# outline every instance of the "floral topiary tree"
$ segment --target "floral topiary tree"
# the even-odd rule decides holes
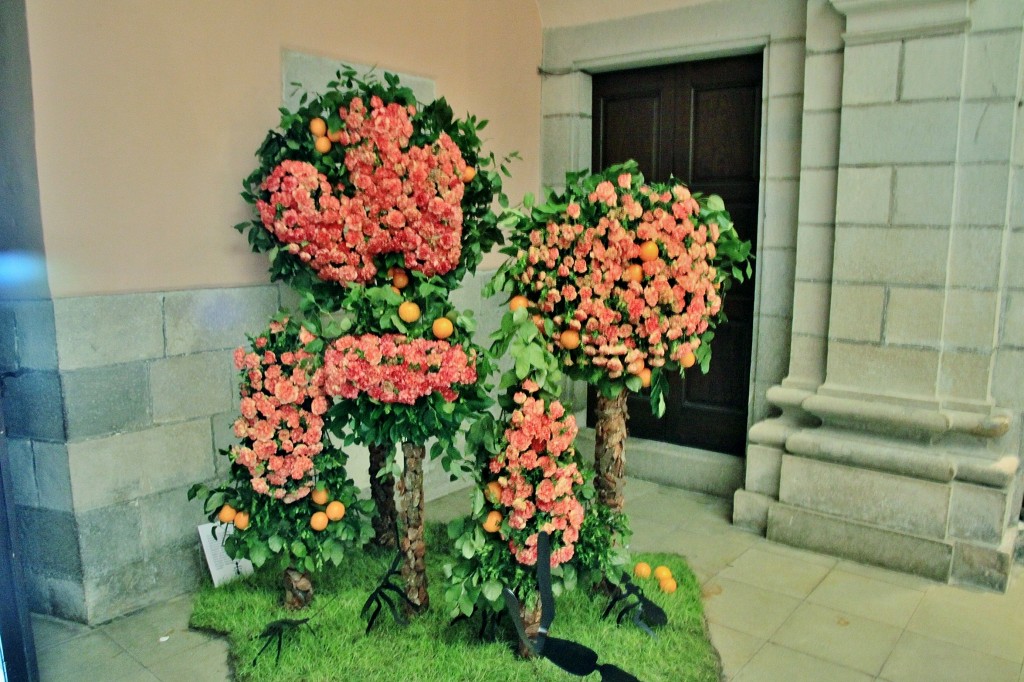
[[[513,305],[522,306],[552,324],[548,347],[569,375],[598,388],[595,462],[597,477],[595,483],[600,500],[613,510],[623,509],[622,492],[627,392],[649,390],[654,414],[663,415],[669,372],[679,372],[697,363],[707,372],[716,324],[723,320],[722,299],[732,283],[750,275],[749,242],[740,241],[721,199],[717,195],[700,196],[676,180],[665,184],[646,184],[634,161],[593,174],[569,173],[564,192],[548,192],[543,203],[526,202],[526,210],[518,213],[506,253],[511,257],[498,271],[492,286],[513,294]]]
[[[321,341],[310,328],[284,316],[271,321],[269,329],[251,339],[250,347],[235,350],[235,366],[240,372],[240,415],[232,427],[240,442],[224,453],[232,459],[229,480],[213,489],[199,484],[190,488],[189,497],[203,496],[210,518],[233,524],[235,532],[225,537],[224,545],[229,556],[249,558],[257,568],[272,560],[285,570],[285,604],[291,607],[304,607],[312,596],[311,572],[320,570],[328,561],[340,566],[347,549],[364,544],[372,534],[369,519],[373,503],[358,499],[358,489],[345,471],[346,455],[330,439],[324,424],[329,404],[323,389],[321,358],[317,351]]]
[[[493,202],[508,203],[501,191],[504,166],[481,152],[480,130],[487,124],[471,116],[457,120],[443,98],[422,106],[395,75],[358,77],[347,69],[321,95],[302,95],[298,111],[283,110],[279,129],[270,131],[258,151],[259,167],[245,180],[243,197],[255,207],[255,218],[237,226],[254,250],[269,255],[271,280],[288,282],[298,293],[308,332],[318,334],[302,350],[316,356],[317,410],[325,406],[323,430],[344,445],[359,443],[370,448],[371,495],[378,512],[374,524],[378,543],[401,547],[408,596],[421,607],[427,607],[422,476],[427,443],[448,471],[458,468],[462,455],[454,445],[464,422],[491,405],[484,382],[490,370],[488,356],[471,343],[476,321],[450,304],[449,295],[501,237]],[[401,480],[396,482],[402,504],[395,506],[395,446],[401,442],[404,456]],[[237,468],[239,453],[230,453]]]
[[[449,523],[448,534],[461,558],[445,567],[447,586],[445,593],[451,616],[470,615],[479,609],[491,614],[503,611],[502,588],[507,587],[517,595],[528,634],[532,637],[539,626],[540,608],[537,597],[536,573],[538,533],[550,534],[552,575],[556,594],[582,582],[593,585],[607,575],[616,584],[628,557],[621,548],[629,534],[626,517],[596,503],[591,474],[586,473],[573,446],[578,431],[575,419],[557,398],[562,376],[558,360],[546,348],[541,330],[523,308],[505,315],[491,351],[497,356],[515,357],[514,365],[502,377],[501,386],[507,390],[499,401],[503,410],[497,419],[487,414],[471,427],[466,447],[476,454],[475,485],[471,516]]]

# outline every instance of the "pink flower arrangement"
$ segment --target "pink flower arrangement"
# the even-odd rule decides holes
[[[510,529],[507,539],[510,550],[520,564],[531,566],[537,562],[537,538],[540,531],[548,532],[552,542],[551,566],[555,567],[572,559],[584,516],[584,508],[576,496],[577,488],[583,484],[583,478],[574,460],[573,442],[578,430],[574,416],[566,413],[559,401],[548,402],[537,396],[538,385],[528,379],[513,398],[517,406],[510,415],[504,435],[504,450],[489,461],[489,471],[500,488],[500,494],[493,506],[503,514]]]
[[[313,269],[321,280],[344,283],[372,281],[377,272],[374,256],[401,252],[405,267],[429,276],[446,274],[458,265],[461,252],[465,161],[459,148],[447,133],[441,133],[435,142],[422,146],[410,146],[415,107],[383,102],[378,96],[371,96],[369,109],[359,96],[338,109],[343,128],[332,135],[343,148],[348,184],[334,185],[309,162],[285,160],[275,167],[259,186],[265,197],[256,201],[261,223],[285,249]]]
[[[683,184],[661,189],[635,183],[631,173],[620,173],[614,181],[604,180],[578,202],[571,201],[557,219],[531,231],[522,247],[515,276],[519,285],[553,321],[558,330],[572,329],[580,334],[582,356],[565,357],[565,364],[582,363],[605,369],[610,380],[683,358],[700,346],[700,337],[721,309],[721,278],[713,263],[720,232],[716,223],[702,224],[699,219],[700,206]]]
[[[461,345],[421,338],[411,339],[398,334],[344,336],[333,342],[324,353],[324,363],[316,379],[326,395],[351,399],[363,394],[381,402],[413,405],[418,399],[437,391],[448,403],[457,399],[457,386],[474,384],[477,379],[475,351],[466,352]]]
[[[235,366],[242,372],[240,416],[234,423],[233,430],[242,443],[229,448],[232,461],[248,470],[253,490],[291,504],[309,494],[316,471],[315,458],[323,452],[326,438],[323,416],[328,407],[327,398],[314,380],[313,357],[301,347],[306,343],[285,332],[283,323],[272,323],[270,331],[254,339],[250,349],[236,348],[234,355]],[[315,338],[303,328],[301,336],[308,340]]]

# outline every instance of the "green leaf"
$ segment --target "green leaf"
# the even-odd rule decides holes
[[[292,543],[291,548],[291,553],[296,557],[301,558],[307,556],[307,549],[304,543],[299,540],[297,540]]]
[[[708,209],[711,211],[725,211],[725,206],[724,202],[720,196],[715,194],[708,195],[706,204]]]
[[[482,595],[490,602],[496,602],[502,596],[502,585],[496,581],[492,580],[489,580],[482,585]]]
[[[270,537],[267,542],[268,546],[271,551],[275,553],[279,553],[284,546],[284,540],[279,536],[275,534]]]
[[[266,545],[260,543],[249,545],[249,558],[253,565],[257,568],[261,567],[267,560],[270,556]]]

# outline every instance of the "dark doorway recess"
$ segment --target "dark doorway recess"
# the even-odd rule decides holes
[[[671,175],[684,181],[693,191],[721,195],[742,239],[751,241],[756,250],[761,115],[762,55],[758,54],[593,75],[593,166],[596,171],[631,158],[637,161],[646,179],[665,182]],[[737,455],[744,453],[748,412],[753,319],[754,284],[749,280],[728,292],[724,308],[728,321],[717,328],[709,374],[703,375],[697,366],[686,371],[684,378],[673,378],[664,418],[654,419],[647,395],[629,396],[629,431],[633,436]],[[591,390],[587,421],[593,425],[593,394]]]

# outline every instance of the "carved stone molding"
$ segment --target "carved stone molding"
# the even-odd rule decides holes
[[[970,26],[970,0],[830,0],[835,9],[846,17],[846,30],[842,37],[848,46],[897,40],[909,38],[965,32]]]

